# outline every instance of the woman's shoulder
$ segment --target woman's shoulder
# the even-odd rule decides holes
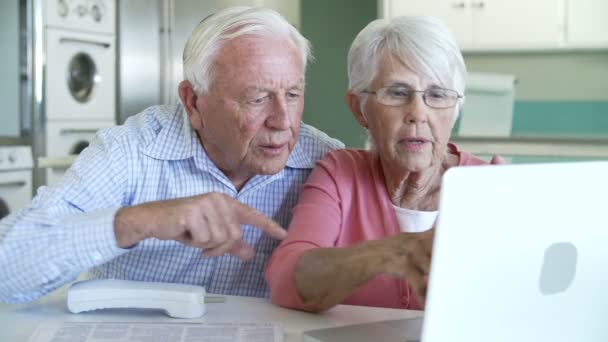
[[[383,194],[383,188],[384,184],[379,175],[379,161],[375,154],[367,150],[355,149],[342,149],[330,152],[318,163],[309,180],[316,183],[318,185],[322,184],[327,186],[326,191],[335,191],[340,199],[343,212],[350,212],[351,208],[365,208],[370,206],[369,201],[373,201]]]
[[[322,169],[325,174],[333,179],[336,184],[349,187],[358,187],[364,184],[369,184],[373,183],[374,176],[377,172],[377,162],[375,156],[369,150],[355,149],[342,149],[329,152],[317,165],[315,168]]]
[[[362,168],[368,168],[373,164],[374,160],[373,154],[370,151],[361,149],[340,149],[329,152],[319,163],[329,169],[338,169],[346,171],[352,171],[359,170]]]

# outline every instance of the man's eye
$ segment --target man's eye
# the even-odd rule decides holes
[[[301,93],[293,92],[288,92],[287,95],[287,99],[291,101],[293,101],[299,99],[301,95],[299,94]]]
[[[254,99],[247,101],[251,104],[256,105],[260,105],[266,103],[268,99],[268,96],[264,96],[262,97],[254,98]]]

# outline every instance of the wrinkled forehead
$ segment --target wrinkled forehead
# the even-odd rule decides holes
[[[285,87],[290,88],[304,84],[305,67],[296,46],[279,37],[241,36],[225,43],[219,52],[216,58],[214,71],[215,75],[213,85],[237,82],[244,87],[254,86],[259,88],[270,87]],[[234,84],[230,87],[239,86]]]
[[[378,64],[376,67],[376,71],[372,83],[372,87],[385,87],[400,84],[404,84],[416,88],[425,88],[431,86],[444,86],[435,75],[431,75],[421,72],[420,68],[417,68],[416,65],[391,54],[382,54],[378,60]]]

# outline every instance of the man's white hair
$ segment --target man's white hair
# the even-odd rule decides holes
[[[467,72],[463,57],[453,36],[443,22],[433,17],[405,17],[387,19],[380,19],[372,21],[357,35],[352,44],[348,54],[348,66],[349,90],[357,94],[368,89],[376,76],[380,60],[384,53],[388,53],[409,68],[420,75],[431,79],[439,85],[447,88],[456,90],[459,94],[464,94],[466,76]],[[459,115],[460,103],[455,110],[455,115]]]
[[[195,92],[199,94],[208,92],[214,77],[213,68],[215,57],[223,43],[244,35],[268,35],[276,37],[284,36],[300,51],[304,67],[312,57],[309,41],[300,34],[288,21],[275,11],[267,8],[238,6],[225,9],[213,14],[201,21],[193,31],[186,43],[183,54],[183,71],[184,79],[189,81],[193,86]]]

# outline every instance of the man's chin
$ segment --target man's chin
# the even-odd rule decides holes
[[[264,161],[257,169],[257,174],[267,175],[271,175],[276,174],[280,172],[285,168],[288,158],[282,157],[284,158],[274,158]]]

